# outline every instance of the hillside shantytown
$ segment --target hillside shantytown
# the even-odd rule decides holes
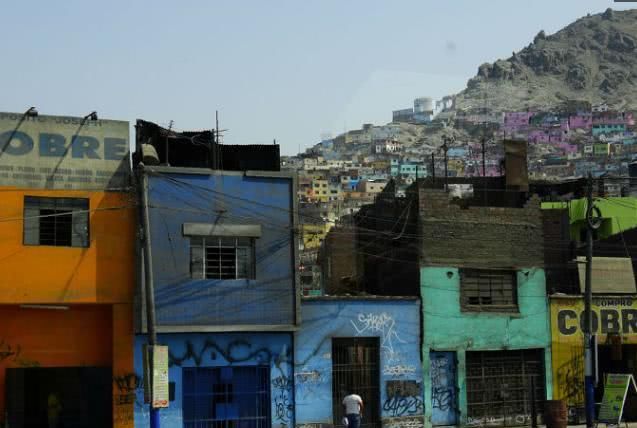
[[[511,136],[498,141],[502,174],[459,176],[419,173],[407,187],[399,175],[376,190],[373,179],[359,178],[359,206],[337,220],[321,240],[307,239],[308,225],[327,231],[324,215],[300,207],[309,204],[299,182],[305,173],[283,169],[278,145],[229,145],[219,142],[215,129],[179,133],[143,119],[135,123],[133,152],[129,154],[129,123],[90,116],[75,118],[42,115],[32,108],[23,114],[0,114],[2,188],[0,266],[8,279],[0,289],[0,406],[4,427],[45,426],[52,416],[63,426],[128,427],[148,425],[155,416],[164,427],[310,427],[343,426],[343,396],[355,392],[364,399],[363,425],[370,427],[515,426],[546,421],[548,403],[565,403],[569,424],[584,422],[584,286],[587,189],[591,190],[601,226],[595,229],[592,269],[592,309],[599,380],[609,373],[633,373],[637,356],[637,295],[633,254],[637,245],[637,212],[631,179],[621,196],[609,196],[603,183],[618,183],[610,177],[537,180],[528,173],[527,158],[535,142]],[[319,283],[315,285],[301,257],[316,240]],[[629,396],[622,413],[628,422],[637,419],[637,404]],[[601,401],[605,385],[597,382],[595,399]],[[56,144],[56,156],[41,148]],[[109,156],[93,155],[108,146]],[[355,193],[343,182],[343,194]]]
[[[133,106],[142,79],[116,79],[125,89],[133,116],[95,111],[98,97],[73,87],[65,103],[24,108],[25,95],[0,120],[0,428],[369,428],[498,427],[637,426],[637,90],[637,9],[588,14],[552,34],[536,29],[531,42],[507,58],[481,64],[460,93],[415,93],[385,111],[387,123],[356,120],[357,128],[323,136],[292,155],[279,143],[229,144],[225,135],[261,126],[246,112],[229,130],[219,126],[219,118],[201,120],[194,99],[208,99],[206,83],[187,89],[199,69],[212,81],[212,67],[190,67],[188,48],[205,38],[188,37],[200,18],[181,10],[167,21],[173,40],[188,36],[181,53],[157,55],[151,39],[161,39],[160,31],[145,32],[147,20],[161,28],[163,10],[157,5],[135,21],[135,31],[150,36],[127,62],[138,66],[150,51],[162,66],[144,67],[144,77],[154,85],[163,68],[180,77],[179,88],[147,91],[144,109]],[[249,70],[239,83],[222,82],[233,91],[250,88],[249,107],[266,105],[294,127],[294,115],[261,101],[257,74],[268,75],[277,97],[305,73],[301,61],[288,64],[265,32],[259,34],[259,67],[232,66],[233,73]],[[244,57],[244,40],[228,31],[233,56],[214,66],[220,70]],[[393,50],[417,40],[410,33],[392,34],[389,17],[383,16]],[[60,88],[40,84],[26,64],[19,72],[29,75],[43,100]],[[187,130],[176,126],[161,109],[189,113]],[[296,71],[295,80],[267,66],[270,55]],[[302,21],[315,44],[334,35],[346,46],[347,38],[324,31],[318,40],[309,23]],[[362,13],[348,23],[357,37],[368,38],[356,25],[374,17]],[[319,97],[294,94],[317,104],[301,109],[318,121]],[[276,32],[277,6],[258,18]],[[335,67],[344,80],[360,59],[349,57],[346,66]],[[134,5],[117,15],[124,35]],[[224,42],[199,57],[224,58]],[[308,63],[314,68],[324,46],[317,44]],[[111,67],[109,73],[135,74],[134,67]],[[256,24],[243,10],[241,32]],[[362,51],[360,56],[381,57],[386,64],[398,58]],[[78,70],[72,76],[79,89],[86,76]],[[444,55],[455,56],[456,44],[449,40]],[[230,13],[209,21],[222,28]],[[300,30],[285,43],[306,39]],[[62,27],[47,35],[57,42]],[[433,53],[438,41],[426,39]]]

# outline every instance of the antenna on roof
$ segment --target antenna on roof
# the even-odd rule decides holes
[[[174,121],[171,119],[169,122],[168,129],[165,140],[165,162],[167,166],[170,166],[169,161],[169,136],[172,130],[173,124],[174,126]]]

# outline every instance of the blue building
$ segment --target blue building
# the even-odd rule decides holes
[[[151,144],[156,152],[160,165],[147,167],[151,243],[158,342],[169,349],[170,406],[160,411],[162,427],[239,426],[252,428],[294,426],[292,332],[298,322],[298,302],[296,270],[297,259],[295,239],[295,184],[293,176],[278,172],[278,146],[220,146],[209,143],[205,133],[172,133],[147,122],[137,123],[138,152],[145,156]],[[141,322],[145,313],[143,305],[137,317],[138,326],[135,347],[135,369],[139,376],[143,371],[143,346],[148,340]],[[149,409],[139,392],[135,407],[135,426],[148,426]]]
[[[302,324],[295,334],[294,358],[295,362],[295,393],[296,425],[305,427],[342,426],[343,409],[341,403],[345,394],[354,393],[361,395],[365,404],[362,426],[375,427],[424,427],[424,396],[422,366],[420,355],[421,328],[419,299],[412,297],[369,297],[324,296],[304,299],[301,305]]]

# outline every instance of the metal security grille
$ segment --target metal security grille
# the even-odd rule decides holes
[[[516,275],[516,271],[496,270],[463,269],[461,272],[461,302],[464,309],[471,310],[484,310],[517,311],[517,296]]]
[[[254,247],[252,238],[202,237],[191,238],[191,271],[193,278],[208,279],[250,279],[254,278]]]
[[[183,428],[267,428],[271,427],[270,371],[268,366],[244,366],[246,367],[182,368],[183,384]]]
[[[531,406],[531,383],[535,388],[536,409],[539,415],[542,411],[542,404],[545,399],[544,360],[543,350],[539,349],[532,350],[471,352],[466,352],[466,377],[468,408],[468,424],[473,425],[485,425],[514,426],[530,424]]]
[[[89,247],[89,200],[77,198],[52,198],[25,196],[24,203],[24,245],[43,245],[54,246]]]
[[[332,384],[333,418],[335,426],[343,427],[342,420],[344,413],[342,402],[344,397],[349,394],[358,394],[364,401],[364,412],[362,416],[361,427],[372,428],[381,427],[380,412],[380,365],[379,338],[332,338]]]

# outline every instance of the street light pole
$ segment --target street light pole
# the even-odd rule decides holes
[[[444,137],[444,142],[442,146],[442,148],[444,152],[444,177],[445,175],[444,187],[445,191],[448,191],[448,162],[447,155],[448,147],[447,143],[448,139],[447,137]]]
[[[594,389],[594,382],[592,352],[592,336],[593,328],[591,308],[592,304],[592,268],[593,246],[593,230],[600,226],[593,218],[595,209],[593,202],[593,181],[590,172],[588,176],[587,193],[587,199],[586,224],[587,228],[586,241],[586,260],[585,283],[585,321],[584,328],[585,370],[584,374],[586,423],[587,428],[593,428],[595,416]]]
[[[143,239],[144,273],[145,296],[147,329],[149,350],[145,358],[148,358],[148,373],[149,379],[145,386],[150,387],[149,397],[150,417],[150,428],[160,428],[160,418],[159,409],[153,406],[153,387],[152,389],[154,365],[152,348],[157,344],[156,321],[154,295],[154,285],[150,233],[149,194],[149,189],[147,173],[143,164],[139,164],[138,171],[142,214],[141,218]]]

